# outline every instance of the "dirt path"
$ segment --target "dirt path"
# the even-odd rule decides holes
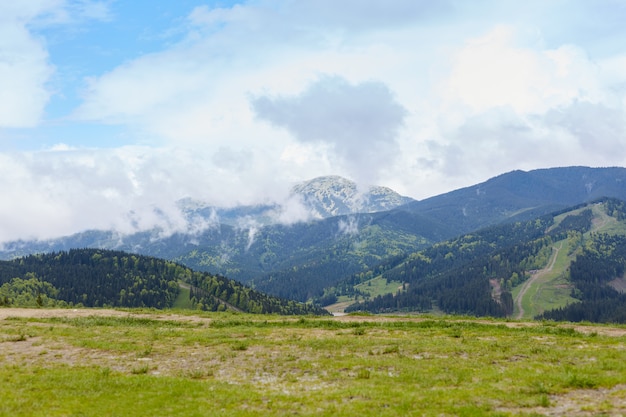
[[[538,271],[531,276],[523,285],[515,300],[515,304],[518,310],[518,314],[514,317],[517,319],[522,319],[525,313],[522,303],[523,298],[527,292],[532,286],[536,281],[548,273],[551,272],[554,266],[560,250],[562,247],[562,242],[559,247],[553,246],[553,253],[551,258],[547,266],[543,269]]]
[[[131,315],[127,312],[110,309],[51,309],[19,308],[7,307],[9,308],[0,308],[0,321],[11,317],[26,318],[74,317],[88,317],[88,316],[111,317],[127,316]]]
[[[4,320],[11,317],[22,318],[55,318],[59,317],[64,318],[93,317],[124,317],[145,318],[157,320],[166,320],[186,322],[194,322],[211,323],[213,319],[192,315],[180,314],[168,311],[160,311],[157,313],[145,313],[102,308],[86,308],[70,309],[54,308],[50,309],[44,308],[28,308],[2,307],[0,310],[0,320]]]

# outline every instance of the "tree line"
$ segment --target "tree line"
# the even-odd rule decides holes
[[[199,309],[216,311],[227,306],[242,311],[256,313],[298,314],[323,314],[328,312],[318,307],[266,295],[225,277],[204,272],[197,272],[177,263],[156,258],[117,251],[94,249],[75,249],[53,253],[32,255],[10,261],[0,261],[0,306],[74,306],[97,307],[146,307],[162,309],[171,307],[180,292],[179,281],[189,283],[191,300]]]
[[[173,263],[154,258],[135,255],[117,251],[109,251],[90,249],[78,249],[67,251],[33,255],[14,260],[0,262],[0,283],[16,286],[16,279],[33,279],[50,284],[55,290],[55,299],[71,305],[79,305],[87,307],[146,307],[163,308],[170,307],[179,293],[177,275],[182,267]],[[11,299],[3,297],[2,303],[11,303]]]

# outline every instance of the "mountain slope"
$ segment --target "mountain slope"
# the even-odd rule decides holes
[[[124,236],[113,232],[90,231],[47,242],[15,242],[4,245],[3,258],[8,258],[36,253],[63,250],[79,247],[94,247],[128,251],[177,261],[195,269],[217,273],[245,282],[253,282],[261,288],[272,290],[274,294],[304,301],[323,292],[325,281],[313,278],[307,285],[298,284],[283,292],[281,279],[296,267],[300,271],[311,271],[312,278],[322,274],[332,283],[355,272],[379,262],[387,257],[410,252],[436,241],[451,232],[441,233],[440,228],[446,229],[446,225],[436,225],[416,213],[398,213],[390,216],[387,212],[366,214],[358,213],[290,225],[270,224],[271,212],[279,209],[272,205],[234,208],[226,211],[204,206],[200,203],[189,200],[180,203],[189,216],[198,216],[208,219],[226,219],[220,224],[214,224],[201,233],[191,234],[178,233],[162,238],[158,229]],[[293,187],[292,194],[301,200],[319,217],[327,217],[337,213],[351,213],[360,208],[371,212],[400,205],[413,200],[402,196],[385,187],[372,187],[365,195],[359,192],[355,183],[339,177],[321,177]],[[248,227],[240,225],[242,218],[247,219]],[[266,285],[264,277],[274,282]],[[420,229],[419,234],[413,231],[416,226]],[[396,226],[394,219],[400,220]]]
[[[537,271],[551,265],[550,269],[555,268],[555,248],[566,256],[553,273],[552,280],[543,280],[541,291],[534,289],[534,303],[541,302],[540,292],[551,293],[553,289],[565,287],[567,293],[554,313],[546,312],[543,317],[573,320],[612,321],[626,322],[625,295],[619,294],[613,283],[623,277],[626,269],[626,202],[614,199],[604,199],[529,221],[510,223],[492,227],[437,244],[414,254],[381,274],[385,280],[402,282],[404,290],[355,304],[346,311],[427,311],[436,308],[447,313],[498,316],[511,316],[516,308],[512,295]],[[554,308],[553,301],[546,298],[544,307],[536,306],[540,311]]]
[[[191,290],[193,304],[204,310],[234,309],[240,311],[260,313],[299,314],[324,314],[323,310],[312,306],[268,296],[238,283],[220,276],[197,272],[178,264],[160,259],[121,252],[92,249],[78,249],[67,252],[33,255],[11,261],[0,261],[0,305],[26,305],[30,306],[65,305],[83,305],[89,307],[141,307],[164,308],[171,307],[179,292],[179,281],[186,282],[185,287]]]
[[[626,200],[626,169],[621,167],[603,168],[575,167],[564,167],[527,171],[513,171],[493,178],[482,183],[423,200],[411,203],[400,209],[421,214],[430,218],[445,222],[454,227],[458,234],[464,233],[504,221],[525,220],[578,204],[604,197],[610,197]]]

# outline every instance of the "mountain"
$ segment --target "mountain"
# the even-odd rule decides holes
[[[370,213],[386,211],[406,204],[416,200],[400,195],[387,187],[375,186],[364,192],[359,191],[356,183],[338,176],[323,176],[301,183],[293,187],[291,194],[300,197],[304,204],[314,217],[320,219],[342,215],[358,213]]]
[[[322,219],[342,215],[362,213],[371,213],[390,210],[401,206],[416,200],[401,195],[387,187],[377,186],[371,186],[365,191],[358,190],[357,183],[339,176],[323,176],[294,185],[290,191],[288,201],[284,203],[273,203],[253,205],[245,205],[228,208],[212,206],[208,203],[188,198],[178,201],[178,206],[188,219],[202,219],[210,224],[216,222],[236,227],[256,227],[282,223],[281,214],[288,209],[284,204],[296,204],[301,206],[302,216],[301,220]]]
[[[278,219],[277,214],[280,213],[280,205],[274,204],[245,205],[228,208],[213,206],[205,202],[188,198],[177,201],[177,205],[188,221],[199,220],[209,225],[216,224],[223,224],[236,227],[254,225],[267,225],[276,223]]]
[[[601,168],[579,167],[564,167],[527,171],[513,171],[493,178],[482,183],[423,200],[411,203],[402,208],[449,224],[460,234],[505,221],[525,220],[602,197],[610,197],[626,200],[626,169],[621,167]]]
[[[265,285],[263,277],[297,266],[301,274],[306,270],[317,276],[323,271],[333,283],[338,275],[347,275],[379,262],[388,257],[414,250],[440,238],[437,231],[432,228],[430,220],[419,219],[419,215],[410,214],[412,225],[422,224],[420,235],[398,228],[385,216],[374,220],[371,214],[354,213],[358,209],[370,212],[398,206],[414,200],[402,196],[386,187],[371,187],[366,193],[361,193],[354,182],[335,176],[318,178],[294,186],[290,195],[303,203],[312,217],[321,219],[289,225],[276,224],[276,215],[281,209],[279,205],[244,206],[227,209],[212,207],[201,202],[189,199],[180,201],[179,205],[188,218],[210,225],[201,233],[177,233],[163,238],[160,229],[125,235],[109,231],[89,231],[58,239],[40,242],[13,242],[5,244],[0,256],[5,259],[36,253],[92,247],[127,251],[174,260],[195,269],[217,273],[248,283],[258,283],[261,288],[282,287],[281,278],[273,276],[274,285]],[[297,285],[295,291],[275,291],[274,294],[304,301],[323,292],[325,281],[313,279],[309,285]],[[334,213],[353,213],[348,216],[328,218]]]
[[[288,225],[277,223],[271,212],[279,207],[271,205],[228,209],[229,217],[201,203],[185,202],[188,215],[206,219],[209,226],[200,232],[184,233],[162,236],[162,231],[154,230],[128,235],[107,231],[92,231],[45,242],[16,242],[5,244],[1,256],[5,259],[37,252],[46,252],[88,247],[122,250],[172,260],[197,270],[223,275],[251,285],[270,294],[302,301],[324,297],[356,276],[377,276],[405,258],[447,240],[496,225],[505,226],[529,220],[604,196],[626,200],[626,168],[611,168],[566,167],[529,171],[515,171],[504,174],[479,184],[420,201],[410,201],[385,188],[374,188],[361,195],[354,184],[338,177],[322,177],[294,186],[293,196],[300,199],[318,216],[329,216],[333,213],[351,213]],[[246,225],[236,220],[242,216],[251,221]],[[388,211],[375,210],[404,203]],[[372,213],[352,213],[358,207]]]
[[[400,291],[367,299],[350,306],[347,311],[367,310],[373,312],[408,311],[430,311],[437,310],[452,314],[467,314],[483,316],[512,316],[515,311],[518,317],[524,317],[524,296],[529,300],[526,307],[535,310],[536,315],[542,318],[576,321],[626,322],[625,272],[626,268],[626,202],[615,199],[602,199],[528,221],[508,223],[490,227],[437,244],[408,256],[402,260],[379,266],[380,278],[401,284]],[[352,277],[348,285],[358,284],[358,277]]]

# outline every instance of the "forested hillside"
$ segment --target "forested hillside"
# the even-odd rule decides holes
[[[385,280],[403,282],[403,289],[395,294],[388,294],[354,304],[345,311],[365,310],[375,312],[406,311],[429,311],[435,308],[446,313],[497,316],[509,316],[513,311],[512,289],[524,282],[533,271],[545,267],[552,253],[552,246],[558,241],[566,240],[571,256],[576,259],[572,263],[570,280],[575,287],[571,293],[582,302],[544,314],[544,317],[573,320],[626,321],[625,297],[607,283],[623,276],[626,263],[626,239],[622,229],[616,229],[617,234],[589,233],[595,220],[592,207],[617,223],[622,222],[626,217],[625,203],[615,199],[604,199],[598,202],[545,216],[531,221],[507,224],[489,228],[438,244],[414,254],[393,268],[379,267]],[[356,284],[359,277],[353,277],[349,284]]]
[[[250,250],[262,250],[265,255],[271,250],[275,253],[281,250],[291,254],[288,258],[284,252],[275,256],[284,259],[274,267],[274,271],[256,277],[252,281],[255,288],[273,295],[303,301],[322,296],[325,289],[358,272],[366,271],[381,262],[395,256],[404,255],[425,247],[440,239],[436,234],[438,229],[417,215],[409,217],[414,226],[422,225],[422,236],[388,225],[388,214],[384,214],[354,216],[350,218],[330,219],[324,221],[326,228],[322,229],[318,223],[281,228],[285,236],[261,241],[257,247]],[[275,249],[270,249],[270,242],[280,242]],[[352,230],[340,230],[341,225]],[[265,230],[258,237],[264,238]],[[260,259],[264,259],[264,255],[260,254]]]
[[[551,237],[545,235],[545,230],[551,225],[552,219],[550,215],[534,221],[509,224],[493,227],[438,244],[409,256],[405,261],[381,274],[386,280],[403,282],[406,289],[395,294],[390,294],[352,305],[347,311],[366,310],[374,312],[407,311],[429,311],[435,306],[447,313],[498,316],[506,316],[512,312],[512,298],[509,289],[525,279],[527,270],[536,268],[546,260],[544,248],[552,241]],[[489,278],[503,278],[503,291],[499,299],[493,299]]]
[[[0,305],[60,306],[79,305],[89,307],[141,307],[164,308],[171,307],[180,290],[179,281],[187,284],[190,289],[191,303],[201,309],[213,311],[231,309],[257,313],[302,314],[321,314],[325,311],[313,306],[269,296],[221,276],[192,270],[174,262],[122,252],[92,249],[78,249],[65,252],[33,255],[11,261],[0,262]]]
[[[580,301],[561,308],[546,312],[539,318],[574,321],[613,322],[626,323],[626,283],[625,279],[626,263],[626,236],[622,234],[593,234],[581,242],[581,252],[572,263],[570,267],[570,279],[574,287],[573,296]],[[621,221],[626,220],[626,203],[612,201],[608,207],[611,214]]]

